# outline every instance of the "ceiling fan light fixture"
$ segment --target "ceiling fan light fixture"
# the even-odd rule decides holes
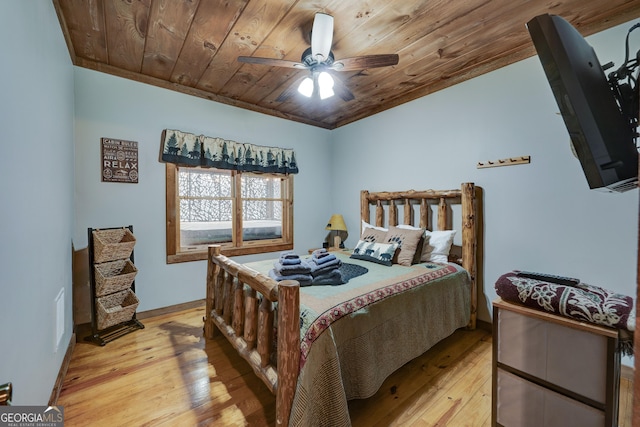
[[[318,82],[320,98],[323,99],[329,98],[335,94],[333,89],[334,85],[334,81],[332,76],[327,72],[319,72],[318,78]]]
[[[320,91],[320,99],[323,100],[331,97],[335,95],[335,94],[332,88],[323,88],[321,87],[319,93]]]
[[[312,79],[310,77],[306,77],[300,84],[298,88],[298,92],[303,95],[307,97],[311,97],[313,93],[314,88],[314,84]]]

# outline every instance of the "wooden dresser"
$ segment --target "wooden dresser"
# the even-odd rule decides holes
[[[580,322],[498,299],[493,304],[493,366],[492,425],[507,427],[589,427],[617,427],[620,372],[620,356],[617,330]]]

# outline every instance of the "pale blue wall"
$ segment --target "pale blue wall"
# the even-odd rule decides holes
[[[159,161],[161,133],[166,128],[262,145],[294,148],[301,172],[294,177],[294,247],[302,253],[322,242],[326,232],[323,228],[331,214],[330,174],[328,168],[330,157],[329,131],[225,105],[89,70],[75,67],[75,115],[77,219],[74,240],[76,247],[87,247],[87,228],[113,227],[132,224],[137,241],[135,248],[135,263],[139,271],[136,277],[136,293],[139,297],[142,311],[205,298],[206,261],[201,261],[167,265],[165,246],[165,165]],[[137,141],[139,146],[139,184],[101,183],[100,156],[100,141],[102,137]]]
[[[491,302],[496,296],[493,286],[498,276],[514,269],[540,271],[577,277],[587,282],[635,297],[638,218],[638,189],[617,195],[589,190],[579,163],[571,154],[567,132],[538,58],[533,57],[512,65],[338,129],[332,133],[335,174],[341,180],[333,182],[334,206],[341,206],[349,229],[358,227],[359,213],[358,193],[361,189],[382,190],[457,188],[464,181],[474,182],[484,189],[484,297],[479,300],[479,318],[490,321]],[[603,63],[613,61],[620,66],[624,57],[624,41],[631,22],[588,38]],[[530,154],[532,164],[477,170],[476,162],[512,157]]]
[[[53,5],[50,1],[0,1],[0,50],[3,60],[0,66],[0,120],[2,135],[0,162],[0,180],[3,190],[0,211],[0,310],[2,322],[0,329],[0,383],[11,381],[14,386],[13,404],[47,404],[71,336],[72,327],[71,250],[74,218],[73,69]],[[54,353],[55,329],[54,299],[64,288],[65,328],[58,351]]]

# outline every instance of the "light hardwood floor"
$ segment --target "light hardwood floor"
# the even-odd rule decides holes
[[[145,328],[122,337],[102,347],[83,342],[77,344],[57,403],[64,406],[65,427],[82,426],[273,426],[275,417],[275,398],[222,336],[207,342],[202,335],[204,306],[144,319]],[[350,401],[350,412],[354,427],[375,426],[459,426],[482,427],[491,425],[491,334],[479,329],[475,331],[458,331],[390,376],[370,399]],[[622,379],[619,427],[631,426],[631,385]]]

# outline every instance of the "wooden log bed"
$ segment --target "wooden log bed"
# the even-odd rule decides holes
[[[204,337],[211,339],[219,331],[229,340],[240,356],[244,358],[276,397],[276,425],[289,425],[301,366],[301,320],[300,289],[298,282],[287,280],[278,282],[252,268],[236,262],[221,254],[221,246],[209,246],[206,286],[206,312],[204,320]],[[477,272],[478,214],[477,189],[473,183],[463,183],[460,189],[392,192],[361,192],[361,217],[363,221],[380,227],[385,225],[390,226],[402,223],[432,230],[452,230],[453,205],[460,205],[461,224],[454,229],[461,234],[461,245],[455,245],[449,260],[461,265],[468,274],[469,283],[467,328],[475,329],[477,306]],[[436,227],[432,226],[432,208],[437,214]],[[402,221],[399,221],[398,207],[402,209]],[[274,331],[278,332],[274,350]],[[372,222],[371,217],[372,209],[376,213]],[[277,306],[277,315],[273,312]],[[418,221],[413,220],[417,214]]]

